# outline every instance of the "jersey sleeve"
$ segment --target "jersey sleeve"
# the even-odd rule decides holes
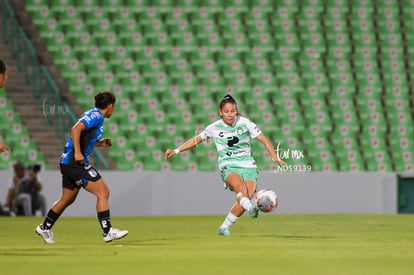
[[[203,142],[204,141],[205,141],[209,139],[213,136],[212,129],[212,125],[207,126],[200,134],[199,134]]]
[[[87,130],[91,129],[91,128],[99,126],[101,123],[101,118],[102,116],[97,112],[88,112],[84,114],[83,115],[79,120],[79,122],[81,122],[86,126]]]
[[[250,133],[251,138],[253,139],[255,138],[261,134],[262,134],[262,132],[260,128],[253,122],[250,120],[248,120],[247,125],[248,129]]]

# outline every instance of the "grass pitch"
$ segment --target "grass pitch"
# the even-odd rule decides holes
[[[103,242],[97,218],[70,218],[63,216],[54,227],[55,245],[46,245],[34,232],[36,226],[43,218],[9,217],[0,218],[1,231],[0,238],[0,274],[55,274],[60,275],[71,274],[239,274],[402,274],[414,274],[414,216],[410,215],[261,215],[256,221],[244,216],[232,227],[232,237],[216,236],[216,230],[225,216],[179,217],[136,217],[126,218],[112,217],[113,226],[129,230],[129,237],[108,244]]]

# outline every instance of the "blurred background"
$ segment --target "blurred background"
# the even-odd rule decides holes
[[[100,90],[109,90],[117,95],[117,108],[113,117],[106,122],[105,135],[113,139],[113,148],[94,150],[94,163],[101,170],[136,171],[182,171],[205,172],[216,171],[216,149],[207,143],[190,152],[185,152],[170,161],[165,161],[162,156],[166,148],[174,148],[198,133],[211,122],[217,119],[218,103],[225,94],[232,94],[238,102],[240,112],[258,124],[269,139],[284,152],[286,162],[311,172],[368,172],[411,173],[414,168],[413,110],[414,0],[118,0],[26,0],[0,0],[1,31],[0,58],[8,64],[9,80],[5,88],[0,90],[0,139],[10,148],[10,152],[1,154],[0,169],[9,171],[18,159],[27,164],[41,163],[46,171],[58,169],[59,157],[72,125],[81,113],[93,106],[93,95]],[[254,153],[261,172],[278,169],[257,141],[252,141]],[[301,152],[301,157],[294,158],[293,151]]]

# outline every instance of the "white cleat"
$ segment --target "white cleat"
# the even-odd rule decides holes
[[[53,233],[52,231],[47,229],[41,224],[36,227],[36,233],[43,238],[44,242],[50,244],[51,244],[55,243]]]
[[[126,230],[120,230],[116,228],[110,228],[110,231],[106,234],[103,235],[103,240],[106,242],[110,242],[113,240],[121,239],[122,238],[128,235],[128,231]]]

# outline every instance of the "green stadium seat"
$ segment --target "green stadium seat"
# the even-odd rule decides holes
[[[373,27],[371,28],[366,28],[370,30],[362,31],[357,31],[353,34],[355,46],[357,48],[362,48],[367,47],[375,49],[377,44],[376,38],[374,34],[374,30]],[[359,30],[360,30],[358,25],[354,27]]]
[[[176,62],[172,62],[171,66],[169,66],[170,76],[173,78],[180,78],[184,76],[187,73],[191,72],[192,68],[191,64],[184,58],[180,58],[180,59],[173,60]]]
[[[48,43],[47,48],[48,52],[54,55],[60,52],[63,46],[69,46],[69,39],[62,33],[64,32],[56,32],[52,36],[45,39]]]
[[[251,7],[250,8],[253,14],[254,14],[258,17],[261,17],[269,14],[269,15],[273,13],[274,12],[274,8],[273,1],[269,0],[261,0],[263,1],[259,1],[251,3]]]
[[[358,108],[360,109],[362,113],[365,113],[361,116],[367,117],[369,113],[373,112],[377,112],[382,113],[384,112],[382,107],[381,98],[373,97],[369,98],[365,95],[361,95],[363,96],[358,96],[356,100]]]
[[[186,55],[185,54],[180,48],[176,47],[170,47],[169,50],[160,54],[162,62],[169,68],[177,64],[178,60],[182,60],[186,59]],[[191,64],[195,64],[191,61],[193,60],[190,60]]]
[[[310,156],[312,171],[322,171],[327,172],[336,171],[338,170],[335,156],[333,154],[330,150],[322,150],[316,152],[318,153],[314,156]],[[306,155],[309,155],[309,151],[308,154]]]
[[[185,18],[181,18],[173,21],[166,21],[167,24],[170,24],[170,29],[169,33],[171,37],[171,38],[176,39],[181,37],[182,33],[192,33],[194,28],[189,21]]]
[[[401,35],[399,34],[388,34],[385,38],[383,35],[380,39],[380,42],[382,46],[383,51],[387,53],[389,50],[390,49],[395,51],[396,52],[403,52],[403,43],[402,38],[398,37]]]
[[[210,60],[211,64],[215,64],[213,51],[211,51],[209,47],[201,46],[203,47],[198,47],[193,50],[195,51],[190,52],[189,55],[189,59],[192,65],[197,66],[203,65],[207,60]],[[182,52],[181,49],[180,52]]]
[[[409,159],[412,157],[408,157],[407,156],[408,160],[407,159],[399,160],[401,159],[396,159],[395,164],[395,172],[413,172],[414,170],[414,165],[412,161]],[[406,155],[409,155],[409,153],[406,153]]]
[[[295,34],[296,32],[296,27],[295,22],[293,18],[284,18],[274,17],[272,20],[273,26],[275,30],[275,39],[276,37],[279,41],[280,40],[284,39],[287,34]]]
[[[28,0],[30,1],[25,1],[25,7],[26,11],[31,13],[39,11],[41,9],[43,9],[49,5],[49,1],[47,0]]]
[[[382,68],[384,73],[389,74],[397,74],[404,75],[405,73],[405,66],[403,61],[399,60],[394,60],[382,57]]]
[[[93,12],[95,7],[99,7],[99,0],[84,0],[84,1],[76,3],[76,8],[79,12],[86,13],[91,13]]]
[[[69,65],[62,73],[63,78],[70,83],[72,80],[76,80],[76,78],[78,74],[80,71],[84,71],[85,69],[83,65],[78,59],[74,58],[73,58],[69,60]]]
[[[233,47],[236,51],[240,51],[245,52],[249,50],[249,39],[245,33],[243,32],[236,32],[232,33],[226,38],[221,42],[220,39],[216,39],[217,41],[216,43],[211,37],[209,41],[210,43],[210,47],[212,46],[216,46],[221,44],[221,48],[222,47],[226,45]]]
[[[33,15],[33,23],[36,27],[40,28],[48,28],[47,24],[49,20],[54,19],[56,16],[54,11],[49,8],[47,4],[45,6],[44,2],[43,4],[39,4],[38,8],[31,11]],[[29,5],[25,7],[30,9],[33,7]]]
[[[353,131],[346,127],[342,126],[340,129],[335,131],[332,136],[332,141],[333,149],[337,158],[339,162],[340,170],[351,171],[356,171],[354,170],[362,171],[364,170],[363,165],[364,167],[363,161],[360,155],[359,151],[359,147],[357,137],[357,133]],[[348,164],[353,163],[355,164],[353,166]]]
[[[169,162],[156,161],[149,146],[135,141],[141,139],[136,126],[132,129],[122,125],[122,118],[128,117],[130,109],[140,114],[140,118],[130,124],[139,125],[145,135],[152,135],[160,141],[158,146],[164,146],[175,138],[164,132],[168,125],[176,124],[180,130],[174,130],[181,140],[194,134],[194,125],[206,125],[218,116],[214,102],[220,101],[223,93],[235,94],[250,117],[269,130],[269,136],[281,135],[285,142],[290,137],[292,143],[305,141],[305,152],[312,154],[307,161],[318,171],[355,170],[388,171],[394,167],[405,170],[414,165],[405,159],[401,150],[380,160],[383,149],[369,148],[360,152],[354,143],[388,138],[398,140],[413,129],[409,101],[411,88],[408,75],[414,71],[404,60],[414,57],[414,37],[411,33],[414,10],[411,0],[403,0],[399,6],[386,1],[316,1],[312,0],[300,1],[196,1],[160,1],[144,0],[138,2],[131,0],[113,2],[111,6],[101,6],[99,0],[69,2],[49,7],[49,1],[32,0],[26,3],[32,9],[52,53],[79,102],[87,103],[87,94],[99,86],[112,87],[121,102],[129,100],[131,104],[116,117],[117,133],[133,138],[133,147],[123,156],[131,159],[128,163],[119,163],[126,169],[184,170],[215,170],[215,162],[197,155],[192,159],[173,165]],[[333,143],[319,152],[309,140],[323,138]],[[356,153],[352,165],[346,151],[335,152],[331,149],[340,147]],[[272,170],[272,164],[262,163],[261,167]],[[377,166],[369,161],[367,157],[377,158]],[[147,149],[143,155],[136,151],[138,147]],[[204,113],[194,111],[201,108],[206,109]],[[389,140],[387,151],[393,150]]]
[[[300,45],[300,41],[297,35],[298,34],[291,32],[293,33],[284,33],[280,36],[282,37],[276,37],[276,40],[279,46],[283,48],[281,49],[288,48],[287,53],[291,52],[296,54],[300,51],[301,47]]]
[[[412,132],[410,137],[408,137],[393,135],[390,139],[391,150],[395,167],[395,171],[400,172],[412,172],[413,164],[412,151],[414,147],[412,140]]]
[[[117,169],[121,171],[140,170],[138,171],[142,170],[143,163],[138,160],[132,159],[134,160],[129,160],[132,158],[133,154],[134,151],[128,150],[126,154],[126,158],[121,158],[117,159],[116,163],[117,165]]]
[[[230,75],[226,75],[225,79],[227,83],[226,87],[226,91],[230,89],[234,91],[239,93],[243,93],[249,91],[249,86],[251,85],[251,81],[250,78],[247,73],[243,72],[237,72],[237,73]]]
[[[193,33],[189,32],[186,32],[176,39],[174,39],[174,44],[182,50],[188,53],[193,51],[197,49],[198,47],[198,39]],[[209,39],[211,39],[211,44],[212,46],[215,42],[216,43],[220,44],[221,40],[217,33],[212,33],[208,35],[208,38],[203,38],[203,42],[201,44],[204,46],[210,46]]]
[[[329,60],[328,59],[327,64],[329,71],[329,76],[332,80],[341,78],[344,75],[351,75],[352,73],[352,69],[349,60],[337,59],[333,59],[335,60]],[[351,86],[355,86],[353,85],[351,84]]]
[[[345,158],[339,158],[339,167],[341,171],[350,172],[361,172],[365,170],[365,165],[362,157],[358,151],[348,151]]]
[[[335,130],[342,133],[344,131],[353,133],[358,131],[360,127],[358,118],[355,110],[352,106],[352,102],[348,102],[347,100],[343,100],[337,105],[331,105],[332,111],[332,118],[335,125]]]
[[[41,39],[46,39],[44,40],[52,39],[55,37],[56,33],[64,31],[60,24],[59,25],[55,18],[48,18],[39,22],[34,22],[34,24],[39,30],[39,35]]]
[[[406,111],[400,111],[390,112],[392,111],[387,112],[387,116],[391,129],[392,129],[395,127],[401,127],[399,126],[407,127],[411,127],[411,126],[413,122],[412,118],[409,113],[406,112],[409,110],[404,110]]]
[[[74,18],[68,20],[65,24],[60,21],[59,24],[62,28],[65,35],[67,37],[70,39],[78,39],[82,37],[82,35],[90,33],[89,26],[82,21],[84,20],[78,19],[75,15]]]
[[[205,20],[212,19],[213,19],[215,14],[223,10],[223,7],[214,3],[210,3],[210,1],[204,1],[197,7],[198,6],[191,3],[186,4],[189,6],[185,7],[186,11],[190,13],[191,23],[196,25],[198,24],[202,24]]]
[[[340,20],[338,19],[346,20],[346,17],[350,9],[350,5],[349,7],[347,0],[334,0],[336,1],[332,1],[326,2],[326,4],[325,21],[334,20]]]
[[[363,148],[365,157],[368,159],[373,159],[375,156],[375,152],[380,151],[386,152],[387,150],[387,146],[386,142],[385,135],[374,136],[366,135],[364,132],[361,138],[361,144]]]
[[[165,13],[165,23],[168,25],[177,25],[177,23],[181,20],[188,20],[188,14],[185,10],[183,6],[179,5],[177,5]]]
[[[143,168],[143,170],[150,171],[161,171],[162,167],[163,167],[162,163],[158,160],[154,160],[152,156],[150,156],[145,158],[144,158],[142,162]]]
[[[308,128],[313,135],[320,136],[325,136],[332,131],[333,128],[332,123],[327,112],[321,109],[313,113],[310,110],[305,111],[305,118],[307,122],[308,126]],[[308,112],[311,112],[311,114],[308,114]]]
[[[124,92],[126,95],[130,94],[134,94],[142,91],[141,87],[143,86],[144,82],[144,78],[139,73],[135,72],[126,72],[122,73],[117,73],[118,78],[122,84],[123,86]],[[137,101],[139,102],[141,98],[140,96],[137,96]]]
[[[385,108],[387,115],[389,119],[394,121],[395,122],[397,121],[398,115],[399,113],[410,114],[411,110],[411,106],[410,108],[408,97],[407,100],[396,98],[398,99],[392,98],[388,98],[388,100],[385,100]]]
[[[162,15],[161,10],[154,6],[150,5],[145,7],[140,11],[138,13],[140,22],[144,25],[149,26],[153,25],[153,27],[157,28],[157,26],[154,26],[154,21],[158,21],[160,20]]]
[[[378,51],[376,47],[368,46],[363,46],[359,47],[356,47],[355,50],[355,54],[354,59],[357,60],[368,60],[375,61],[378,53]]]
[[[135,11],[133,11],[130,7],[119,5],[115,5],[114,4],[115,8],[112,12],[113,16],[112,23],[113,24],[116,26],[121,26],[125,24],[127,22],[135,17]]]
[[[301,37],[302,41],[305,40],[309,43],[307,44],[312,44],[316,46],[324,47],[324,43],[322,33],[323,35],[322,27],[319,20],[314,19],[310,19],[302,18],[299,21],[299,25],[300,27],[299,32],[301,33]]]
[[[206,161],[205,157],[203,158],[197,159],[197,170],[200,171],[213,171],[218,170],[217,164],[216,160],[212,160]]]
[[[181,153],[176,157],[171,160],[170,165],[170,169],[173,171],[195,171],[197,170],[197,166],[196,159],[193,153],[194,152],[187,151],[182,153]]]
[[[367,162],[367,171],[380,172],[390,172],[394,171],[392,163],[389,157],[387,157],[389,156],[384,154],[384,158],[378,156],[381,156],[383,152],[379,152],[377,155],[377,157],[381,159],[381,161],[371,161]]]
[[[258,14],[258,10],[255,14],[253,11],[246,14],[246,17],[244,21],[248,30],[249,35],[254,36],[258,34],[265,33],[271,33],[271,26],[266,22],[267,18],[259,13]]]
[[[204,20],[197,20],[196,19],[195,24],[189,25],[191,26],[186,30],[190,32],[192,32],[193,31],[192,27],[193,27],[192,25],[194,25],[194,31],[195,35],[196,33],[198,37],[199,36],[205,35],[211,33],[216,33],[220,31],[220,30],[219,26],[215,23],[214,18],[208,18]],[[226,34],[223,34],[223,36],[224,38]]]
[[[288,18],[292,17],[297,13],[298,13],[300,5],[300,1],[296,0],[291,1],[281,0],[277,0],[276,2],[275,0],[276,8],[276,12],[274,16],[284,18]]]
[[[218,18],[220,26],[219,27],[222,31],[224,36],[229,35],[227,34],[238,32],[243,32],[244,30],[244,26],[240,20],[236,19],[232,19],[228,20],[227,18],[220,17]]]
[[[308,91],[312,91],[312,87],[320,92],[325,94],[329,92],[329,80],[326,75],[324,70],[324,66],[322,62],[318,59],[310,59],[303,57],[300,62],[302,69],[302,77],[304,81],[304,84]]]
[[[303,143],[306,147],[307,152],[307,156],[312,157],[317,157],[320,151],[327,151],[331,152],[331,146],[328,139],[326,137],[306,134],[307,135],[303,135]]]
[[[224,3],[223,3],[226,10],[230,9],[234,10],[234,13],[244,13],[249,11],[249,5],[250,1],[246,0],[238,0],[236,1],[228,1]]]
[[[66,41],[67,39],[67,44],[70,44],[73,52],[74,52],[77,58],[82,59],[88,56],[88,52],[95,46],[97,50],[97,42],[89,32],[82,32],[84,33],[79,33],[75,36],[69,37],[71,36],[65,36]]]
[[[136,33],[141,35],[143,38],[142,31],[140,25],[138,25],[134,18],[122,17],[118,18],[114,18],[113,22],[114,26],[114,29],[120,38],[127,40],[128,38],[133,37]],[[135,38],[135,42],[139,42],[140,41]]]
[[[376,61],[374,60],[355,60],[354,64],[355,64],[356,71],[358,72],[358,75],[360,75],[360,73],[367,73],[379,75],[379,69]],[[357,78],[361,78],[359,77],[357,76]]]

